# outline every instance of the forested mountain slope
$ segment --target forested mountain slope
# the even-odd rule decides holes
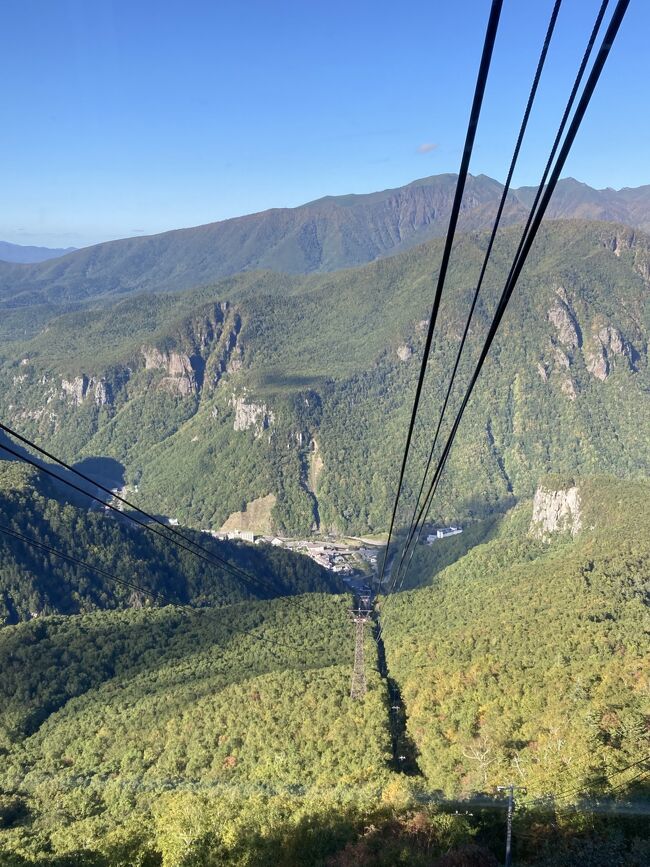
[[[474,791],[489,791],[505,779],[529,788],[524,803],[554,792],[567,791],[575,797],[622,788],[644,768],[642,760],[647,754],[647,722],[650,709],[648,606],[650,587],[650,483],[596,479],[548,479],[536,494],[534,505],[521,502],[501,523],[489,539],[437,574],[430,587],[396,595],[383,602],[381,618],[389,670],[400,686],[408,717],[407,729],[417,751],[418,765],[429,787],[453,795]],[[621,773],[630,764],[636,769]]]
[[[44,303],[76,302],[97,296],[146,290],[163,291],[185,289],[243,271],[259,268],[292,273],[330,271],[365,263],[406,249],[446,233],[457,177],[449,173],[421,179],[402,187],[364,195],[329,196],[293,209],[276,209],[187,229],[181,229],[148,237],[137,237],[95,245],[51,262],[29,266],[0,263],[0,302],[10,307]],[[595,190],[570,178],[560,181],[546,216],[551,219],[572,218],[613,221],[644,229],[650,228],[650,187],[618,190]],[[490,228],[503,189],[501,184],[483,174],[468,179],[459,224],[460,232]],[[510,192],[502,225],[524,221],[535,191],[530,187]]]
[[[37,471],[16,461],[0,460],[0,525],[94,566],[152,594],[161,594],[176,602],[197,605],[222,605],[243,600],[315,591],[336,592],[342,585],[329,573],[304,556],[269,546],[254,546],[233,542],[217,541],[208,536],[190,532],[188,536],[210,552],[259,580],[249,580],[192,554],[108,512],[88,509],[88,501],[69,502],[65,488],[41,480]],[[141,607],[165,604],[165,600],[113,582],[108,577],[35,548],[25,542],[0,532],[0,626],[52,613],[70,614],[108,608]]]
[[[641,636],[650,557],[646,484],[550,479],[531,504],[519,504],[488,540],[437,576],[433,587],[394,596],[381,610],[389,672],[401,688],[418,767],[413,777],[398,773],[392,758],[389,722],[392,712],[371,637],[366,642],[367,695],[359,702],[349,698],[353,644],[347,597],[314,594],[185,612],[173,607],[44,617],[0,629],[0,860],[9,867],[86,864],[98,867],[187,867],[191,863],[299,867],[347,867],[351,864],[496,867],[503,852],[504,805],[494,799],[492,784],[513,778],[530,788],[514,819],[517,863],[540,867],[587,867],[596,863],[643,867],[649,849],[644,821],[637,762],[647,753],[644,723],[647,706],[647,639]],[[460,802],[444,803],[443,794],[461,796]]]
[[[250,272],[194,292],[142,295],[103,309],[58,316],[32,340],[4,342],[0,370],[0,418],[70,459],[109,458],[118,462],[141,504],[201,528],[217,528],[231,515],[257,500],[279,532],[306,533],[312,530],[364,533],[386,529],[442,242],[435,241],[358,269],[305,277]],[[513,497],[531,496],[540,476],[547,472],[614,473],[631,478],[649,474],[648,286],[650,262],[648,237],[632,230],[600,223],[558,222],[543,226],[463,422],[434,519],[459,520],[507,506]],[[434,343],[405,501],[415,485],[457,347],[487,238],[475,233],[458,239]],[[519,233],[511,228],[498,241],[460,375],[466,378],[483,337]]]
[[[301,824],[351,802],[360,808],[388,783],[389,741],[379,677],[368,666],[369,691],[364,702],[354,702],[348,695],[352,644],[346,597],[309,596],[310,610],[300,606],[305,597],[202,610],[189,615],[170,607],[153,611],[105,612],[68,618],[52,617],[0,630],[0,718],[2,722],[0,793],[0,854],[15,852],[43,864],[48,852],[101,864],[100,853],[113,853],[108,864],[158,864],[181,865],[192,855],[196,863],[278,864],[300,850]],[[309,844],[312,852],[320,846],[318,836]],[[363,761],[358,761],[362,739]]]

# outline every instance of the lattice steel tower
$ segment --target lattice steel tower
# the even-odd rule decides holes
[[[370,620],[371,610],[358,608],[349,610],[355,625],[355,650],[354,665],[351,682],[350,696],[354,699],[360,699],[365,696],[367,689],[365,673],[364,654],[364,646],[365,624]]]

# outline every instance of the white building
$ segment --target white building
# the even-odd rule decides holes
[[[438,529],[433,534],[429,534],[426,539],[426,544],[431,544],[437,540],[442,539],[462,533],[462,528],[458,527],[450,526],[449,527]]]

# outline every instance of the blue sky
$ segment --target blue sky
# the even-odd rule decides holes
[[[0,31],[0,69],[3,85],[0,149],[0,239],[17,243],[68,246],[204,223],[271,207],[293,206],[324,195],[379,190],[432,174],[457,171],[490,0],[408,2],[276,0],[244,2],[85,0],[6,0]],[[649,3],[633,1],[565,173],[597,187],[650,184],[650,114],[647,110]],[[471,171],[503,180],[553,0],[505,0],[503,18]],[[535,184],[600,0],[564,0],[538,103],[515,182]]]

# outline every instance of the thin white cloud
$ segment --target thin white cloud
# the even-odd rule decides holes
[[[431,152],[438,148],[438,144],[436,143],[427,142],[419,145],[416,151],[421,154],[426,154]]]

